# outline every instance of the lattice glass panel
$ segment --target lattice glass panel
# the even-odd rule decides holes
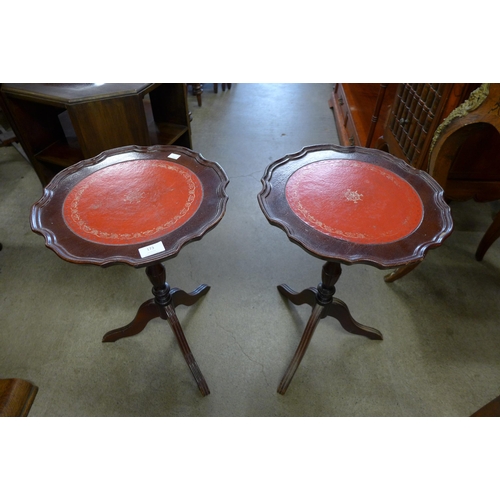
[[[389,128],[396,139],[408,163],[415,165],[418,160],[442,98],[446,84],[439,84],[420,83],[416,84],[400,84],[397,93],[396,104],[391,109],[389,119]]]

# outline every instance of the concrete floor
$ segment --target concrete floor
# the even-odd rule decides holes
[[[212,392],[207,398],[202,398],[167,324],[158,319],[151,322],[140,335],[108,344],[100,343],[103,333],[130,322],[140,304],[150,297],[150,285],[143,271],[122,264],[105,269],[66,263],[45,247],[43,238],[29,230],[30,206],[42,195],[42,188],[32,168],[13,147],[0,149],[0,300],[0,378],[27,378],[40,387],[29,416],[467,416],[500,394],[500,241],[491,247],[482,263],[475,262],[474,251],[491,220],[492,206],[473,202],[454,203],[455,231],[442,247],[431,251],[422,265],[403,279],[390,285],[383,281],[384,272],[366,265],[345,267],[335,295],[346,302],[356,320],[381,330],[385,337],[381,343],[345,333],[333,318],[322,319],[286,396],[277,395],[276,388],[297,346],[311,308],[287,304],[277,292],[276,285],[286,283],[296,290],[318,285],[322,263],[288,241],[285,233],[267,222],[257,203],[263,172],[271,161],[311,144],[338,143],[333,117],[328,105],[331,84],[234,84],[231,90],[214,94],[208,83],[200,109],[191,95],[193,148],[207,158],[218,162],[229,176],[227,213],[219,225],[202,239],[183,248],[177,257],[165,263],[168,284],[190,291],[203,282],[211,285],[210,293],[191,308],[178,307],[178,315],[193,352]]]

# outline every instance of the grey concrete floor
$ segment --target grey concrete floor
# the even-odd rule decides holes
[[[167,323],[154,319],[140,335],[108,344],[101,343],[103,333],[130,322],[140,304],[150,297],[150,285],[143,271],[122,264],[105,269],[66,263],[44,246],[43,238],[30,230],[29,217],[31,205],[42,195],[42,188],[32,168],[13,147],[0,149],[0,308],[0,378],[28,378],[40,388],[29,416],[388,416],[467,416],[500,394],[500,241],[491,247],[482,263],[474,261],[474,251],[491,220],[492,206],[471,201],[453,204],[455,232],[440,248],[430,251],[424,263],[409,275],[390,285],[383,281],[385,272],[366,265],[345,266],[335,295],[346,302],[357,321],[382,330],[384,341],[373,341],[344,332],[333,318],[322,319],[285,397],[276,393],[277,386],[296,348],[311,308],[290,305],[277,293],[276,284],[285,283],[297,290],[318,285],[322,263],[289,241],[283,231],[268,224],[257,203],[263,172],[271,161],[311,144],[338,143],[333,117],[328,105],[331,84],[237,84],[229,91],[213,93],[211,84],[206,85],[201,108],[191,94],[193,149],[222,166],[229,177],[227,213],[219,225],[199,241],[185,246],[175,258],[165,262],[168,284],[190,291],[203,282],[212,285],[209,294],[192,307],[177,310],[189,343],[212,392],[203,399],[198,390]]]

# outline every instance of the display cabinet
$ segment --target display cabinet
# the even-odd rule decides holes
[[[397,87],[394,99],[388,113],[383,131],[383,137],[378,140],[375,147],[389,152],[395,156],[402,159],[415,168],[427,170],[428,156],[433,136],[437,128],[448,115],[458,106],[465,101],[473,90],[477,88],[480,84],[454,83],[413,83],[399,83]]]

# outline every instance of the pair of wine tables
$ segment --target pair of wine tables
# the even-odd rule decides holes
[[[45,237],[45,244],[64,260],[72,263],[105,266],[122,263],[138,268],[144,267],[151,284],[153,297],[141,304],[132,323],[104,334],[103,342],[111,342],[140,333],[151,319],[160,318],[168,321],[202,395],[211,393],[191,351],[175,311],[178,305],[191,306],[210,289],[204,283],[190,293],[169,286],[162,261],[175,257],[184,245],[200,239],[220,222],[226,210],[228,177],[218,163],[210,161],[190,149],[177,146],[127,146],[106,151],[93,158],[82,161],[59,172],[45,188],[43,196],[32,206],[31,228]],[[324,261],[320,284],[297,293],[285,284],[278,287],[279,292],[295,305],[309,304],[312,312],[294,356],[279,385],[278,393],[285,393],[305,353],[318,322],[328,316],[335,317],[346,331],[379,341],[383,337],[378,330],[358,323],[353,319],[346,304],[335,297],[335,285],[341,274],[341,264],[363,263],[386,269],[414,266],[423,259],[428,249],[439,246],[452,231],[452,220],[449,208],[444,201],[442,188],[429,175],[382,151],[358,147],[342,147],[334,145],[313,145],[275,161],[267,167],[262,180],[263,187],[257,200],[269,223],[283,229],[291,241],[313,256]]]

